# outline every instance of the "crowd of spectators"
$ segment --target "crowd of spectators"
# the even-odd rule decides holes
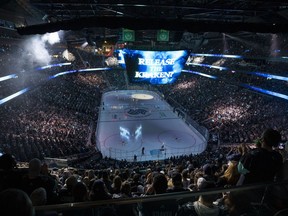
[[[2,149],[9,143],[21,143],[22,138],[16,138],[22,134],[28,134],[36,133],[35,140],[49,139],[49,143],[59,140],[76,139],[79,143],[91,143],[86,136],[90,133],[91,127],[95,128],[96,121],[98,113],[98,109],[100,103],[101,93],[112,86],[116,89],[125,89],[125,76],[118,70],[112,70],[107,72],[85,73],[79,73],[58,77],[47,82],[43,82],[38,88],[22,98],[16,104],[24,103],[21,109],[15,110],[16,105],[12,102],[1,107],[4,131],[0,134],[3,138]],[[168,101],[172,99],[182,106],[190,117],[200,124],[205,126],[211,133],[216,135],[221,143],[251,143],[259,137],[264,128],[269,127],[276,128],[280,130],[284,139],[288,138],[286,126],[287,120],[285,113],[287,109],[287,103],[283,100],[254,93],[224,80],[213,80],[187,73],[182,73],[178,80],[173,85],[157,86],[158,90],[165,96]],[[58,72],[56,68],[51,68],[41,72],[44,76],[51,75],[51,71]],[[43,155],[53,157],[53,154],[44,153],[38,150],[36,156]],[[59,156],[64,157],[66,153],[58,153],[54,156]],[[31,158],[32,154],[28,157],[22,155],[19,159]],[[80,115],[83,120],[79,123],[72,123],[79,120]],[[27,119],[27,112],[30,119],[34,115],[35,119],[31,120]],[[59,126],[63,122],[64,132]],[[70,68],[58,68],[58,70],[67,70]],[[64,117],[55,116],[60,114],[65,113]],[[54,120],[59,122],[59,123],[51,125]],[[66,128],[64,125],[69,125],[73,128]],[[55,139],[47,137],[53,135]],[[35,121],[39,116],[40,120]],[[47,131],[44,134],[41,130]],[[18,120],[13,119],[17,116]],[[47,126],[42,127],[43,123]],[[76,130],[81,127],[80,131]],[[12,122],[7,126],[8,122]]]
[[[117,89],[126,89],[127,85],[124,74],[120,70],[102,71],[94,73],[78,73],[58,77],[47,81],[48,76],[58,72],[59,68],[52,68],[40,74],[31,77],[29,85],[35,86],[30,92],[2,105],[0,109],[0,149],[4,152],[12,153],[18,161],[30,161],[27,169],[16,169],[15,162],[7,168],[1,164],[1,192],[10,187],[23,190],[31,198],[33,206],[49,204],[130,198],[142,196],[151,196],[166,193],[195,191],[218,187],[227,187],[236,186],[242,174],[236,170],[239,161],[248,152],[252,151],[247,145],[255,142],[267,127],[279,130],[283,140],[288,140],[287,117],[287,101],[255,93],[241,87],[233,82],[227,81],[229,76],[218,80],[213,80],[187,73],[183,73],[175,83],[170,85],[156,86],[168,101],[174,101],[181,106],[190,117],[208,129],[212,135],[216,134],[218,147],[213,149],[208,145],[207,150],[200,154],[171,158],[161,161],[135,162],[119,161],[106,158],[93,157],[89,152],[95,152],[95,130],[97,125],[98,113],[102,92],[110,88]],[[210,197],[202,196],[182,206],[182,202],[162,206],[158,203],[121,208],[113,207],[116,215],[151,215],[155,205],[160,209],[178,215],[195,215],[195,206],[200,209],[204,203],[220,214],[240,215],[241,209],[232,194],[225,194],[225,199],[220,195]],[[76,160],[73,164],[74,168],[48,169],[47,164],[41,162],[45,157],[66,158],[72,155],[84,154],[87,159],[83,160]],[[266,80],[240,76],[232,76],[238,82],[248,82],[252,84],[265,84]],[[284,207],[288,202],[281,193],[282,206],[277,206],[270,204],[270,208],[265,210],[271,214]],[[12,89],[11,92],[21,88],[12,80],[4,83],[1,89]],[[94,58],[90,58],[88,67],[100,65],[102,59],[92,64]],[[253,213],[254,209],[247,201],[244,209]],[[84,58],[86,54],[78,51],[77,54]],[[74,69],[84,61],[70,66]],[[233,144],[246,144],[241,146],[242,150]],[[6,90],[2,97],[6,96],[10,91]],[[275,199],[275,193],[270,195]],[[208,68],[201,68],[207,72]],[[239,150],[241,154],[236,157]],[[90,215],[91,211],[84,214]]]
[[[285,126],[287,123],[286,113],[287,107],[287,103],[283,100],[254,93],[238,86],[228,84],[223,81],[218,81],[212,80],[202,77],[197,77],[191,74],[183,74],[173,86],[160,86],[159,89],[167,98],[172,98],[180,104],[187,111],[189,115],[201,125],[206,126],[210,132],[218,133],[222,143],[251,143],[261,135],[261,131],[266,127],[270,127],[279,129],[286,140],[288,138],[287,130]]]
[[[270,186],[263,197],[263,190],[245,190],[226,193],[214,193],[207,195],[194,195],[190,192],[211,191],[222,188],[233,188],[240,184],[249,184],[242,181],[241,175],[246,176],[246,180],[251,179],[250,175],[243,174],[238,167],[240,165],[254,175],[254,183],[265,183],[273,181],[275,175],[278,182],[287,179],[287,175],[277,175],[281,172],[282,161],[285,151],[274,150],[270,151],[266,149],[279,144],[281,137],[279,132],[269,129],[263,135],[261,145],[254,149],[246,145],[236,146],[222,146],[216,149],[210,149],[198,155],[182,156],[159,161],[133,162],[118,161],[107,158],[103,158],[95,164],[90,164],[91,169],[67,168],[49,169],[46,163],[34,157],[30,162],[20,168],[12,156],[5,154],[0,157],[0,170],[1,174],[0,189],[0,197],[5,196],[11,192],[25,193],[34,207],[52,204],[62,204],[75,202],[124,200],[142,198],[148,198],[147,202],[137,201],[132,204],[112,205],[103,205],[94,208],[59,210],[55,215],[59,213],[73,215],[104,215],[108,212],[112,215],[148,215],[165,213],[169,215],[194,215],[198,216],[210,212],[211,215],[249,215],[253,216],[260,215],[271,215],[287,207],[288,202],[285,190],[278,192],[286,186],[274,187]],[[177,193],[192,194],[187,198],[174,200],[172,195]],[[161,200],[162,194],[171,195],[171,199]],[[160,195],[157,201],[149,202],[149,198]],[[262,157],[265,152],[266,162],[261,165]],[[264,169],[268,172],[257,173],[257,169]],[[250,160],[254,160],[257,166],[251,165]],[[274,164],[276,154],[278,162]],[[255,178],[258,174],[264,177]],[[269,154],[274,155],[270,160]],[[262,192],[260,197],[255,195]],[[9,208],[3,206],[1,210]],[[260,156],[254,157],[260,152]],[[271,131],[273,139],[271,140]]]
[[[95,126],[98,116],[97,108],[100,102],[100,91],[95,87],[98,79],[96,74],[91,76],[95,79],[89,77],[88,82],[93,83],[94,79],[94,85],[87,85],[87,80],[84,75],[75,75],[75,78],[81,76],[82,79],[77,78],[77,82],[73,82],[73,77],[57,78],[45,83],[18,99],[12,103],[6,104],[1,107],[1,147],[2,151],[15,152],[18,161],[26,161],[34,157],[38,157],[42,159],[45,157],[63,157],[89,150],[92,143],[91,137],[95,130]]]

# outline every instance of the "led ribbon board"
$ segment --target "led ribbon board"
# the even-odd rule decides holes
[[[132,50],[124,49],[122,53],[124,57],[126,68],[128,76],[130,82],[143,82],[153,84],[169,84],[175,82],[179,76],[186,62],[189,55],[189,51],[185,50],[167,51],[154,51]]]

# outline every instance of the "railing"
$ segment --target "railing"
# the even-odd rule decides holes
[[[86,216],[96,216],[101,215],[101,210],[108,208],[112,210],[118,210],[125,207],[132,208],[136,213],[135,215],[141,215],[140,211],[150,211],[152,216],[152,211],[158,211],[158,215],[161,210],[158,208],[151,208],[150,205],[155,207],[155,204],[164,205],[171,207],[171,203],[177,207],[176,211],[187,202],[192,202],[198,200],[199,196],[215,195],[215,204],[221,209],[226,211],[231,210],[228,205],[226,207],[224,200],[229,199],[234,208],[241,205],[243,209],[242,215],[246,215],[247,211],[253,209],[256,211],[250,212],[249,216],[273,215],[282,210],[286,206],[278,207],[278,208],[271,203],[278,203],[282,201],[282,203],[287,203],[287,196],[288,181],[279,183],[263,184],[257,184],[228,188],[222,188],[211,190],[194,191],[167,193],[159,195],[153,195],[121,199],[115,199],[77,203],[70,203],[57,205],[39,206],[35,207],[36,215],[42,213],[55,211],[59,215],[66,212],[84,211],[91,210]],[[231,199],[232,195],[237,197],[235,201]],[[283,194],[275,193],[275,191],[283,192]],[[167,215],[175,215],[174,211]],[[258,193],[261,196],[254,196]],[[285,189],[286,191],[286,197],[285,194]]]
[[[196,146],[192,145],[188,147],[174,147],[176,148],[169,147],[169,149],[164,148],[162,149],[155,149],[156,153],[153,156],[145,154],[146,155],[137,155],[137,157],[139,161],[155,160],[161,160],[168,159],[175,156],[183,155],[187,155],[187,152],[190,152],[194,154],[199,154],[203,152],[206,148],[206,142],[205,142]],[[135,161],[135,151],[122,150],[120,149],[110,148],[109,151],[109,157],[112,158],[125,158],[126,161],[130,162],[137,161],[137,158]]]

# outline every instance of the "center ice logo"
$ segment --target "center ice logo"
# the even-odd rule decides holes
[[[126,110],[126,113],[130,116],[138,117],[142,117],[150,115],[150,113],[148,109],[144,108],[128,108],[130,109]]]

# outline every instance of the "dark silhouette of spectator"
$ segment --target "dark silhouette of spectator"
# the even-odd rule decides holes
[[[33,206],[43,206],[47,204],[47,195],[46,190],[42,187],[36,189],[31,193],[30,198],[32,202]],[[55,211],[48,211],[50,210],[43,211],[39,210],[35,212],[35,216],[58,216],[58,213]]]
[[[121,185],[120,190],[118,194],[113,194],[113,198],[131,198],[132,196],[131,189],[131,185],[129,181],[127,180],[125,180],[125,181],[121,183]]]
[[[107,188],[105,184],[102,180],[95,180],[93,184],[92,188],[90,192],[89,198],[91,201],[102,200],[112,199],[112,195],[109,193]]]
[[[267,187],[267,191],[265,192],[265,196],[263,200],[263,201],[265,208],[262,209],[264,213],[269,212],[270,215],[273,215],[282,210],[287,208],[288,206],[288,184],[282,183],[281,184],[275,185],[271,185]]]
[[[105,185],[109,192],[112,190],[112,181],[110,179],[110,171],[108,170],[104,170],[101,172],[102,176],[101,174],[101,179],[105,184]]]
[[[207,181],[214,181],[216,180],[214,167],[213,166],[212,164],[206,164],[202,167],[203,171],[203,178]]]
[[[72,202],[74,201],[73,192],[74,188],[77,183],[77,179],[76,176],[72,175],[73,176],[68,177],[65,182],[65,185],[60,189],[58,197],[59,197],[59,202],[62,203],[67,203]]]
[[[282,165],[283,161],[281,154],[273,149],[278,146],[281,141],[281,134],[277,131],[273,129],[269,128],[270,129],[265,130],[262,136],[262,143],[261,148],[256,148],[252,150],[248,153],[242,157],[238,165],[238,170],[241,175],[240,181],[244,184],[260,182],[272,182],[280,169]]]
[[[74,203],[75,202],[83,202],[88,201],[88,193],[87,186],[82,182],[77,182],[74,187],[73,190]]]
[[[5,170],[5,171],[14,169],[15,168],[17,163],[14,157],[10,154],[4,154],[0,156],[0,170]]]
[[[87,186],[82,182],[77,182],[73,188],[73,202],[84,202],[88,201],[88,193]],[[91,208],[77,208],[75,209],[67,210],[63,212],[63,216],[92,216],[93,214],[93,209]]]
[[[226,157],[227,160],[230,161],[239,161],[241,157],[247,154],[250,150],[248,146],[249,145],[241,144],[237,147],[236,153],[232,147],[231,149],[228,153]]]
[[[285,158],[284,162],[282,166],[277,175],[277,182],[280,184],[274,185],[269,185],[265,194],[263,201],[265,203],[266,209],[267,210],[269,211],[271,215],[275,215],[274,214],[278,216],[278,212],[279,212],[279,216],[286,215],[284,214],[285,212],[287,216],[288,198],[288,181],[287,183],[288,177],[288,165],[287,154],[288,150],[287,147],[287,143],[285,148],[280,150],[283,155],[283,158]]]
[[[21,173],[16,168],[16,162],[14,157],[10,154],[3,154],[0,158],[0,192],[3,190],[10,188],[18,188],[19,186],[19,182],[21,178]]]
[[[138,173],[134,173],[132,177],[131,186],[131,192],[136,193],[138,192],[138,188],[141,187],[142,187],[143,189],[144,185],[140,180],[141,175]]]
[[[224,198],[224,204],[228,212],[229,216],[240,216],[244,215],[246,216],[265,215],[264,212],[261,214],[259,214],[256,208],[252,205],[250,197],[250,193],[246,191],[235,191],[227,194]]]
[[[31,193],[30,198],[32,202],[33,206],[41,206],[46,205],[47,201],[47,194],[45,188],[41,187],[36,189]]]
[[[120,193],[122,182],[122,180],[120,176],[118,175],[113,178],[113,182],[111,186],[111,190],[110,193],[112,194],[116,194]]]
[[[95,180],[93,184],[92,188],[89,194],[89,200],[92,201],[97,201],[108,200],[112,199],[112,195],[109,192],[105,184],[102,180]],[[100,206],[102,207],[98,206],[95,210],[97,215],[116,215],[115,210],[113,206],[105,205]]]
[[[165,202],[161,201],[145,202],[140,204],[139,207],[139,212],[140,210],[142,216],[159,215],[173,215],[177,212],[178,206],[178,204],[174,201],[176,200],[165,200]],[[155,173],[153,178],[153,182],[152,184],[154,195],[166,194],[168,186],[168,182],[167,178],[164,174],[160,173]],[[150,196],[152,195],[147,195]]]
[[[29,197],[24,191],[17,189],[6,189],[0,193],[0,212],[1,216],[34,216],[34,209],[31,201]]]
[[[118,216],[124,216],[129,215],[133,216],[134,214],[135,216],[138,214],[136,214],[137,212],[135,204],[131,204],[125,205],[127,204],[123,204],[121,205],[115,206],[115,209]],[[132,198],[131,187],[131,186],[130,182],[126,180],[121,185],[120,193],[116,194],[113,195],[113,198],[116,199],[127,199]]]
[[[173,186],[167,189],[167,192],[178,192],[189,191],[186,189],[184,189],[182,180],[182,176],[181,173],[177,172],[173,172],[172,174],[172,178],[171,178]]]
[[[184,189],[188,189],[188,188],[191,183],[191,181],[189,177],[189,171],[188,169],[184,169],[182,172],[182,179],[183,187]]]
[[[30,196],[32,192],[36,189],[41,187],[45,188],[45,189],[47,193],[47,204],[51,204],[57,202],[56,193],[56,181],[52,177],[43,175],[41,173],[41,161],[37,158],[33,158],[29,163],[29,165],[28,174],[23,176],[21,180],[21,189],[23,190]]]
[[[278,146],[281,141],[281,134],[276,130],[270,128],[265,130],[262,136],[261,144],[261,148],[256,148],[252,150],[247,154],[243,156],[238,164],[238,170],[241,175],[237,184],[237,185],[263,182],[267,183],[275,181],[277,174],[281,168],[283,163],[283,159],[281,154],[277,151],[273,150]],[[252,190],[254,192],[249,195],[252,201],[261,203],[266,192],[265,188],[256,189]]]
[[[153,182],[153,171],[152,173],[151,169],[148,169],[146,172],[145,176],[146,176],[144,183],[144,193],[147,194],[151,194],[149,193],[153,194],[154,192],[152,191],[151,193],[151,187],[153,190],[152,186]]]

